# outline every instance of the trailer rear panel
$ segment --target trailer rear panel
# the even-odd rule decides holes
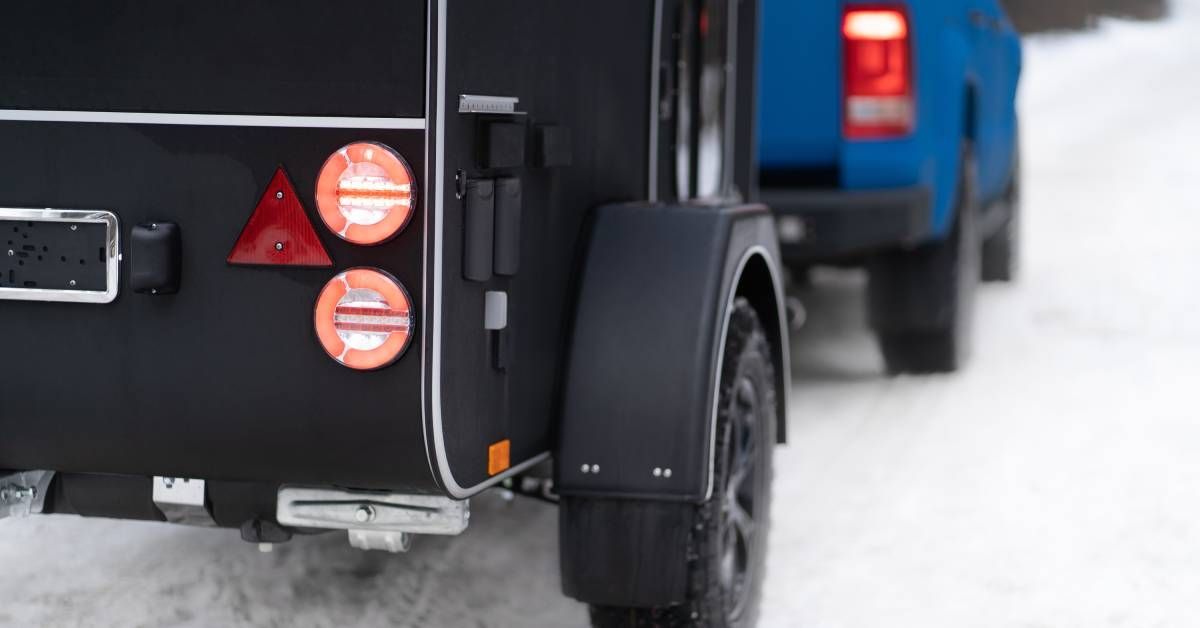
[[[4,360],[0,368],[0,467],[105,473],[343,484],[420,491],[433,491],[421,422],[421,318],[416,320],[417,339],[399,362],[378,372],[353,372],[328,358],[314,338],[313,305],[320,287],[336,273],[355,266],[376,266],[394,275],[408,289],[416,313],[424,306],[424,225],[426,61],[426,4],[421,0],[294,3],[140,1],[15,3],[0,8],[0,110],[0,207],[105,210],[119,217],[121,239],[120,294],[110,305],[0,300]],[[341,146],[360,139],[387,143],[407,159],[416,178],[419,200],[408,228],[383,246],[349,245],[323,226],[314,206],[314,185],[322,163]],[[280,166],[285,170],[334,267],[326,268],[232,266],[225,259]],[[133,294],[129,237],[134,224],[172,222],[181,228],[182,282],[177,295]],[[77,266],[82,278],[95,267],[51,247],[48,239],[18,268],[28,276],[34,265]],[[0,236],[0,245],[21,252],[40,236],[18,224]],[[129,112],[139,123],[79,122]],[[335,121],[303,117],[280,120],[277,116],[341,116]]]

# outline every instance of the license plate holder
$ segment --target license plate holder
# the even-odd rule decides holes
[[[120,253],[119,242],[119,223],[114,213],[101,210],[35,209],[0,208],[0,300],[50,301],[84,303],[110,303],[118,294]]]

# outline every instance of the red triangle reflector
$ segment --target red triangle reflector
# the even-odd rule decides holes
[[[331,267],[333,263],[317,235],[306,211],[300,201],[284,169],[280,165],[226,260],[229,264],[242,265],[280,265],[314,267]]]

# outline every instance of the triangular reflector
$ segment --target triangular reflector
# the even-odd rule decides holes
[[[315,267],[331,267],[333,263],[317,235],[307,214],[282,166],[280,165],[227,258],[227,263],[239,265],[281,265]]]

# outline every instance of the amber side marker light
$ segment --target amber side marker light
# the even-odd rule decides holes
[[[328,282],[319,295],[314,310],[314,323],[318,340],[328,355],[341,364],[357,370],[371,370],[381,368],[394,362],[404,353],[412,338],[414,325],[411,299],[401,284],[386,272],[371,268],[354,268],[341,273]]]
[[[327,159],[318,176],[315,195],[320,216],[328,228],[346,241],[361,245],[375,245],[388,241],[400,232],[408,223],[413,213],[416,200],[416,187],[414,175],[407,162],[392,148],[378,142],[357,142],[342,147]]]
[[[507,470],[510,466],[510,439],[505,439],[489,445],[488,454],[488,475],[492,476]]]

